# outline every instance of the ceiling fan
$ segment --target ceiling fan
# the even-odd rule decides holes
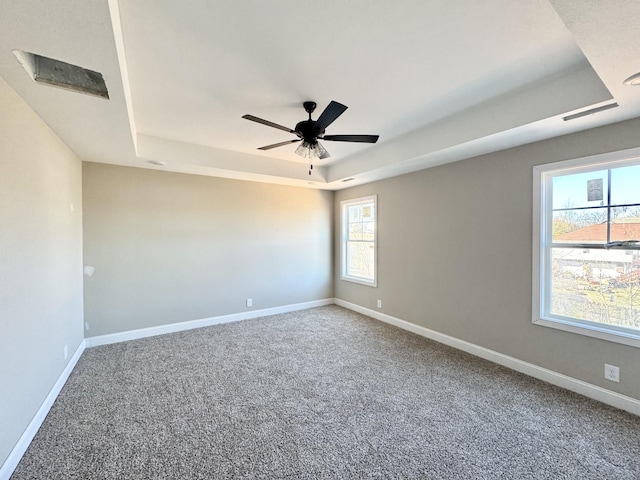
[[[296,154],[309,159],[310,165],[309,175],[313,166],[311,162],[313,158],[324,159],[330,157],[329,153],[318,141],[318,139],[332,141],[370,143],[376,143],[379,137],[378,135],[325,135],[325,129],[339,117],[349,107],[332,100],[315,122],[311,116],[317,106],[315,102],[307,101],[302,104],[309,116],[308,120],[300,121],[293,130],[289,128],[252,115],[246,114],[242,118],[295,134],[298,138],[265,146],[257,148],[261,150],[267,150],[298,142],[302,142],[295,151]]]

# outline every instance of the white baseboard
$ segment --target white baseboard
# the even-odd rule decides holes
[[[3,464],[0,468],[0,480],[9,480],[14,471],[46,417],[49,411],[77,363],[85,349],[85,341],[83,340],[78,347],[63,371],[29,424]]]
[[[369,309],[340,299],[335,299],[335,304],[360,313],[411,332],[482,358],[554,385],[558,386],[636,415],[640,416],[640,400],[617,393],[603,388],[541,367],[462,340],[455,338],[374,310]]]
[[[87,348],[148,337],[210,326],[272,315],[300,310],[327,305],[334,304],[334,298],[329,298],[320,300],[250,311],[195,320],[121,332],[85,338],[85,342]]]

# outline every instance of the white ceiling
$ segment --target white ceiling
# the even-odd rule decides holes
[[[338,189],[555,136],[640,116],[640,87],[624,86],[623,80],[640,70],[640,43],[637,38],[640,4],[637,0],[488,0],[480,2],[473,0],[329,0],[323,3],[297,0],[191,0],[187,3],[176,0],[3,0],[0,27],[0,74],[82,160],[319,188]],[[332,99],[350,108],[327,129],[327,134],[380,134],[377,145],[323,142],[332,157],[317,163],[310,177],[304,159],[294,154],[296,144],[260,152],[257,147],[296,138],[290,134],[240,118],[248,113],[292,128],[307,116],[301,105],[306,99],[318,102],[315,119]],[[32,52],[103,73],[111,97],[110,101],[33,83],[11,51]],[[566,122],[561,117],[617,101],[620,107]],[[151,165],[148,160],[167,162],[164,166]]]

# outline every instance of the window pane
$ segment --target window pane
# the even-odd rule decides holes
[[[372,203],[370,204],[366,204],[362,206],[362,218],[366,221],[372,222],[374,220],[375,208],[374,204]]]
[[[374,247],[373,243],[367,242],[347,242],[346,245],[347,250],[346,255],[346,275],[351,276],[374,280]]]
[[[629,250],[616,250],[551,248],[552,262],[551,289],[551,314],[640,330],[640,252]]]
[[[354,206],[349,206],[347,210],[348,222],[358,222],[362,220],[362,205],[356,205]]]
[[[601,208],[584,210],[565,210],[558,212],[553,212],[552,227],[552,238],[554,243],[563,243],[602,244],[607,242],[607,226],[606,222],[607,214],[606,206]]]
[[[640,216],[633,216],[636,212],[633,211],[634,209],[626,207],[616,207],[611,209],[612,222],[611,224],[610,231],[611,241],[636,240],[640,241]]]
[[[362,240],[363,238],[363,224],[359,222],[357,223],[350,223],[348,226],[348,240]]]
[[[635,166],[613,169],[611,173],[611,183],[612,185],[611,200],[612,205],[635,204],[640,204],[640,165]],[[640,212],[635,215],[640,217]]]
[[[363,239],[367,241],[373,242],[374,241],[375,229],[375,223],[372,221],[366,221],[362,224],[363,230]]]
[[[574,208],[579,208],[606,205],[607,200],[608,180],[607,170],[591,172],[553,177],[552,189],[553,197],[553,209]]]
[[[342,235],[341,248],[341,278],[345,280],[376,287],[376,251],[375,247],[376,237],[376,210],[377,196],[371,196],[342,201],[341,206]]]

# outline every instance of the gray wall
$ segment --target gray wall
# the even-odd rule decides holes
[[[86,337],[329,298],[333,298],[332,255],[333,192],[91,163],[85,163],[83,171],[84,219],[84,263],[95,267],[94,276],[85,278],[85,321],[89,326]],[[253,307],[246,307],[246,298],[253,298]]]
[[[437,167],[337,192],[335,198],[335,293],[337,298],[375,310],[377,298],[383,301],[382,312],[413,323],[635,398],[640,400],[639,349],[532,324],[532,166],[540,164],[640,146],[640,120],[635,120]],[[339,257],[340,226],[339,201],[371,194],[378,194],[378,289],[340,280]],[[621,367],[621,383],[617,384],[603,380],[604,362]]]
[[[7,84],[0,78],[0,393],[0,466],[5,461],[83,339],[82,320],[82,232],[81,163],[75,156]],[[68,348],[68,359],[63,358],[65,344]]]

